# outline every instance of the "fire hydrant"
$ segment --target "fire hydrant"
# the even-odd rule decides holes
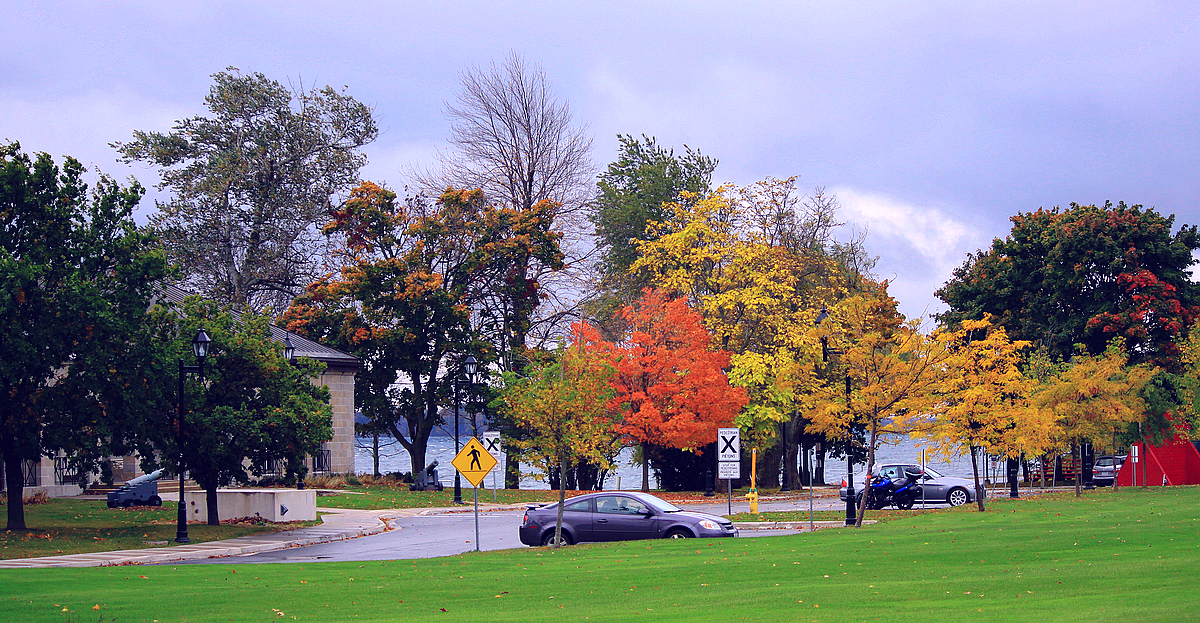
[[[756,449],[752,451],[752,468],[750,473],[751,481],[750,491],[744,496],[749,500],[750,510],[750,514],[758,514],[758,499],[759,497],[756,486]]]

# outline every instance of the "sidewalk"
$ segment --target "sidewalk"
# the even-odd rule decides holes
[[[317,512],[324,513],[321,525],[289,531],[193,544],[186,544],[135,550],[126,550],[6,560],[0,560],[0,569],[62,567],[88,567],[159,563],[256,553],[342,540],[375,534],[388,530],[387,520],[458,509],[434,509],[422,508],[367,511],[318,507]]]

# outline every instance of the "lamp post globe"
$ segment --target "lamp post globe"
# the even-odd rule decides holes
[[[295,348],[290,338],[290,334],[285,334],[285,337],[283,341],[283,355],[284,359],[289,361],[293,360],[295,352]]]

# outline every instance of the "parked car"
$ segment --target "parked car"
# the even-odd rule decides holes
[[[737,537],[738,530],[729,519],[705,513],[686,511],[652,495],[638,492],[597,492],[574,497],[565,501],[563,509],[562,538],[565,544],[589,541],[610,541],[660,538]],[[558,503],[544,505],[528,505],[519,530],[520,539],[523,544],[534,546],[552,544],[554,540]]]
[[[923,473],[920,465],[912,464],[883,464],[876,467],[875,475],[883,474],[892,479],[903,477],[905,471],[914,474],[922,474],[921,485],[924,491],[924,503],[946,503],[952,506],[959,506],[975,501],[973,480],[951,476],[945,476],[926,466]],[[862,472],[855,476],[856,501],[860,499],[868,479],[866,473]],[[844,479],[839,492],[839,496],[843,503],[846,499],[846,483]]]
[[[1093,468],[1093,483],[1097,486],[1111,486],[1127,455],[1118,455],[1114,456],[1101,456],[1096,458]]]

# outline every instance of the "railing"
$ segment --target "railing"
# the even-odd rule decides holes
[[[322,449],[313,455],[313,473],[328,473],[332,471],[331,449]]]
[[[263,471],[262,475],[278,476],[284,474],[284,461],[272,459],[265,462],[263,467]]]
[[[66,457],[56,457],[54,466],[55,482],[56,485],[79,485],[80,475],[77,468],[72,469]]]
[[[28,460],[24,460],[22,463],[22,471],[24,477],[23,486],[26,487],[38,486],[37,469],[38,461]]]

